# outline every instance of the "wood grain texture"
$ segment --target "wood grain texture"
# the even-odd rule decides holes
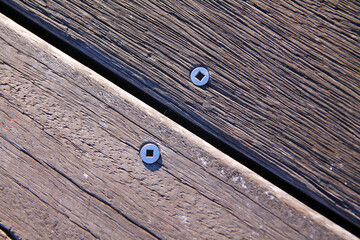
[[[239,1],[126,1],[80,0],[76,1],[34,0],[2,0],[104,65],[114,70],[123,78],[153,95],[156,99],[182,114],[202,128],[219,138],[292,184],[301,191],[337,212],[360,227],[359,183],[360,135],[360,18],[360,7],[358,1],[263,1],[259,0]],[[208,87],[198,89],[188,80],[189,70],[196,64],[204,64],[209,67],[212,81]]]
[[[357,239],[354,236],[307,207],[213,147],[114,85],[4,17],[0,15],[0,200],[1,224],[22,238],[29,239],[49,238],[66,239],[70,238],[83,239],[95,238],[108,239],[150,239],[154,238],[171,239],[336,239]],[[159,144],[163,162],[154,167],[144,166],[138,155],[139,146],[146,141],[153,141]]]

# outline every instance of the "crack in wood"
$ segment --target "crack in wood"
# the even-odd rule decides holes
[[[19,145],[0,135],[1,138],[8,142],[13,146],[31,158],[36,162],[43,166],[46,166],[50,168],[67,180],[72,184],[82,191],[88,195],[110,207],[122,216],[131,223],[147,232],[157,239],[161,239],[158,236],[145,227],[141,225],[141,224],[127,216],[120,210],[116,208],[111,204],[105,200],[101,198],[95,194],[87,190],[61,171],[57,169],[53,166],[46,162],[43,162],[39,160]],[[44,202],[45,204],[49,204],[45,202],[40,198],[40,197],[35,194],[28,188],[24,186],[14,179],[13,180],[13,181],[22,187],[30,192],[40,200]],[[89,229],[79,225],[78,224],[74,222],[77,226],[87,231],[92,234],[95,238],[99,239],[100,238],[93,233],[89,230]],[[64,213],[59,212],[62,214]]]

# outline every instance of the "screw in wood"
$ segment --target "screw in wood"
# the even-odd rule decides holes
[[[196,67],[191,71],[190,78],[193,83],[197,86],[202,86],[209,82],[210,76],[209,72],[206,68],[202,67]]]
[[[160,157],[160,153],[159,149],[157,145],[153,143],[147,143],[141,147],[140,154],[141,159],[147,164],[152,164],[156,162]]]

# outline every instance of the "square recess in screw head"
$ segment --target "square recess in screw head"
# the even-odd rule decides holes
[[[206,76],[200,71],[196,74],[196,76],[195,77],[200,81]]]
[[[154,150],[149,149],[147,150],[146,151],[146,157],[153,157],[154,151]]]

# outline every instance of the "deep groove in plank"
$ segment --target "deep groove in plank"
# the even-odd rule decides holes
[[[165,114],[166,116],[208,142],[255,172],[294,197],[344,228],[356,235],[360,236],[359,227],[356,222],[350,221],[333,209],[327,207],[319,201],[322,199],[315,199],[311,197],[306,192],[302,192],[297,188],[268,170],[267,168],[257,163],[244,155],[233,146],[223,142],[221,137],[215,136],[206,131],[201,129],[196,125],[183,116],[159,101],[146,92],[136,87],[123,79],[114,71],[108,68],[100,62],[96,61],[73,46],[69,44],[38,24],[0,1],[0,11],[5,15],[46,41],[75,59],[104,77],[108,79],[123,89],[149,105],[158,111]]]
[[[53,208],[53,209],[66,217],[68,217],[68,216],[60,212],[51,206],[45,201],[41,199],[41,198],[28,188],[26,187],[16,180],[12,178],[11,179],[12,181],[19,186],[24,189],[31,193],[34,196],[40,201],[47,205],[48,205]],[[91,232],[91,230],[87,228],[82,226],[71,220],[69,220],[73,223],[78,227],[83,230],[87,232],[92,235],[95,239],[99,239],[99,237],[95,235],[95,234]]]
[[[72,179],[53,166],[45,162],[43,162],[39,160],[20,146],[6,138],[0,135],[1,139],[2,138],[23,153],[31,158],[38,163],[42,165],[46,164],[45,165],[50,168],[76,186],[76,187],[90,196],[94,198],[108,206],[117,212],[128,221],[145,231],[154,237],[158,239],[161,239],[148,229],[137,222],[133,220],[127,216],[118,209],[113,206],[108,202],[95,194],[91,192],[90,192],[78,184]],[[87,231],[95,237],[96,237],[90,230],[86,229],[83,229]],[[21,186],[25,188],[25,187],[20,184]],[[30,192],[33,194],[31,191]]]

